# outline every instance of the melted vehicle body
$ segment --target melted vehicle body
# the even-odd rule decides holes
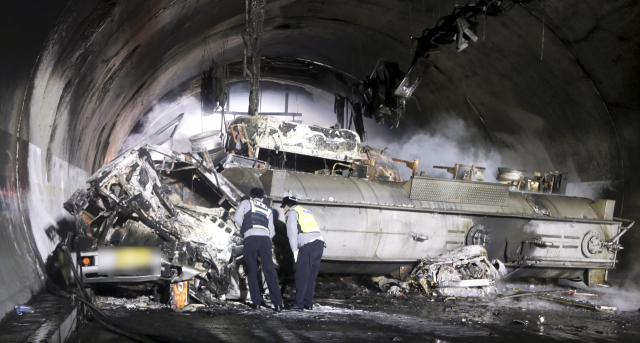
[[[197,154],[180,154],[158,146],[143,144],[127,151],[105,165],[88,179],[89,187],[78,191],[65,203],[65,207],[76,219],[75,256],[75,265],[84,284],[114,283],[143,283],[137,290],[150,290],[156,294],[164,292],[164,298],[179,303],[178,308],[186,306],[187,295],[204,304],[211,304],[226,296],[239,297],[240,291],[230,276],[238,264],[243,241],[238,229],[228,212],[240,200],[233,188]]]

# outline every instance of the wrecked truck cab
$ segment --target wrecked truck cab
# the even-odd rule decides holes
[[[242,238],[228,211],[238,200],[239,194],[197,154],[180,154],[159,146],[145,144],[127,151],[98,170],[88,181],[89,188],[78,191],[63,205],[76,219],[78,237],[87,243],[75,253],[83,284],[145,282],[156,292],[167,291],[173,295],[170,285],[179,282],[187,287],[189,296],[205,304],[213,303],[230,292],[230,270],[235,269],[236,259],[241,254]],[[153,161],[152,154],[163,156],[161,160]]]

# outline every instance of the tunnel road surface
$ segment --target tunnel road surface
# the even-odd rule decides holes
[[[268,308],[257,313],[242,303],[228,302],[224,307],[197,311],[192,313],[177,313],[167,309],[147,309],[148,305],[113,308],[106,311],[118,323],[123,323],[162,337],[171,342],[440,342],[538,342],[542,341],[619,342],[640,341],[640,314],[637,310],[619,311],[612,313],[599,312],[532,299],[515,299],[500,304],[490,301],[450,300],[430,301],[422,295],[412,294],[399,297],[390,297],[385,294],[364,293],[351,297],[344,305],[336,301],[332,304],[322,300],[312,311],[278,313]],[[83,324],[69,342],[129,342],[129,340],[111,333],[94,321]],[[542,325],[536,324],[539,316],[543,316],[546,322]],[[521,323],[528,320],[527,326]]]

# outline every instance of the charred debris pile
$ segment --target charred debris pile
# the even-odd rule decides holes
[[[137,289],[167,294],[164,301],[175,301],[176,293],[182,293],[203,304],[212,304],[228,295],[230,286],[229,270],[235,268],[236,258],[241,253],[242,239],[228,212],[236,205],[237,192],[198,154],[180,154],[154,145],[144,145],[130,150],[104,166],[87,181],[91,187],[76,192],[65,204],[65,209],[75,216],[76,224],[75,246],[79,252],[77,259],[83,282],[88,284],[125,283],[136,285]],[[162,162],[154,161],[151,154],[166,157]],[[171,284],[182,292],[174,292],[166,287]]]

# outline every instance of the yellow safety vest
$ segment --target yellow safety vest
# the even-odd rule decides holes
[[[319,226],[314,217],[309,210],[304,209],[298,205],[296,205],[290,209],[298,213],[298,231],[302,233],[307,233],[320,232]]]

